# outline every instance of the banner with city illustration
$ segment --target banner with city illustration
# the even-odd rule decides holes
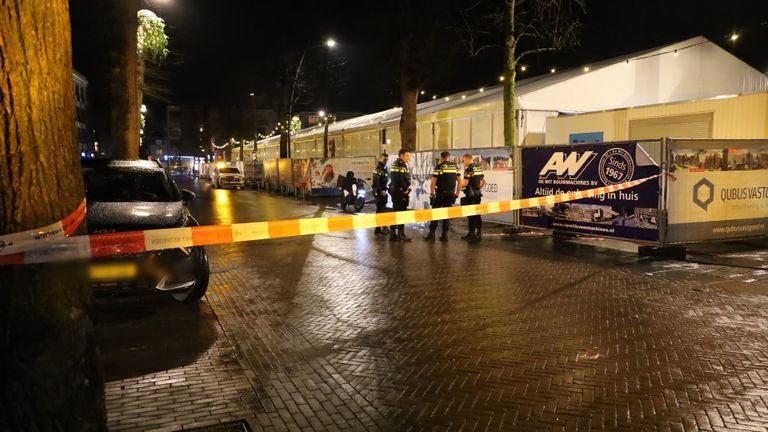
[[[506,201],[514,199],[514,174],[510,148],[487,148],[485,149],[456,149],[450,150],[451,155],[450,159],[459,167],[459,171],[464,174],[463,155],[471,153],[474,162],[483,170],[486,183],[483,189],[483,202],[495,202]],[[429,202],[430,186],[435,166],[440,160],[440,155],[443,150],[412,152],[410,164],[412,182],[409,209],[425,209],[430,208]],[[514,223],[514,213],[508,212],[483,216],[487,220],[502,223]],[[390,155],[390,164],[396,159],[397,155]]]
[[[530,147],[522,149],[522,198],[544,196],[616,184],[655,175],[660,173],[659,162],[662,154],[660,141],[645,142],[607,143],[576,145]],[[646,241],[659,241],[659,199],[660,185],[658,180],[653,180],[627,191],[622,191],[572,203],[563,203],[521,210],[522,225],[546,228],[577,233]]]
[[[667,242],[672,243],[768,236],[768,141],[756,141],[709,140],[705,141],[685,140],[668,140],[672,165],[671,172],[677,180],[669,182],[668,203],[668,225]]]

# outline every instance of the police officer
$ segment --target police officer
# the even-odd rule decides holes
[[[432,208],[443,208],[452,206],[459,194],[461,183],[461,177],[458,168],[454,162],[449,161],[450,153],[446,151],[441,153],[441,160],[436,166],[432,176],[430,191],[430,202]],[[442,233],[440,237],[440,241],[447,241],[447,237],[450,226],[450,220],[445,218],[442,222]],[[438,226],[438,221],[435,220],[430,223],[429,229],[429,233],[424,240],[434,240],[436,231]]]
[[[373,171],[372,184],[373,193],[376,200],[376,213],[381,213],[386,211],[386,206],[388,199],[387,189],[388,181],[388,169],[386,165],[389,156],[385,153],[382,153],[376,166]],[[376,227],[375,232],[376,236],[380,234],[385,235],[389,234],[389,227]]]
[[[481,202],[482,190],[485,184],[483,169],[473,162],[473,158],[471,154],[466,154],[462,157],[465,168],[464,175],[463,188],[465,196],[462,200],[462,205],[467,205],[478,204]],[[481,241],[482,219],[480,215],[468,216],[468,221],[469,231],[467,235],[462,237],[462,240],[467,240],[473,242]]]
[[[404,149],[400,149],[398,153],[398,157],[392,164],[390,168],[390,182],[389,189],[393,204],[393,211],[402,211],[407,209],[409,202],[409,195],[411,191],[411,177],[410,170],[407,163],[410,159],[410,154],[408,150]],[[390,232],[390,241],[401,241],[410,242],[411,240],[404,234],[404,225],[392,225]]]

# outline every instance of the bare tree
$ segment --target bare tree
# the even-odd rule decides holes
[[[585,10],[584,0],[506,0],[506,7],[504,11],[505,44],[504,93],[504,146],[517,147],[517,129],[515,105],[515,85],[517,65],[525,58],[535,54],[560,50],[578,43],[581,24],[576,17],[576,12]]]
[[[416,150],[417,116],[417,105],[420,92],[425,86],[457,52],[456,33],[449,25],[454,19],[455,3],[461,3],[462,0],[440,2],[421,0],[399,0],[396,9],[395,28],[398,44],[399,70],[399,81],[402,109],[399,128],[400,130],[402,147],[411,150]]]
[[[71,213],[83,199],[84,193],[79,164],[79,152],[75,129],[75,104],[68,4],[67,0],[6,0],[0,3],[0,234],[20,232],[48,225]],[[0,430],[54,430],[89,431],[106,430],[103,389],[92,321],[91,292],[84,265],[79,263],[0,266],[0,424]]]

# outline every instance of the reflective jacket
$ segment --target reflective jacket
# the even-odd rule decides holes
[[[448,161],[441,162],[436,166],[432,175],[436,180],[436,195],[441,196],[454,196],[456,193],[456,185],[458,176],[460,175],[459,170],[455,163]]]
[[[410,171],[406,163],[399,157],[395,162],[393,162],[390,168],[390,181],[389,190],[392,195],[400,196],[407,195],[411,185],[411,178]]]
[[[387,190],[388,180],[388,170],[385,164],[379,161],[377,165],[373,171],[372,184],[372,188],[375,194],[379,194],[382,192]]]
[[[467,187],[475,191],[479,191],[481,188],[481,181],[484,176],[483,170],[478,166],[474,162],[465,168],[464,177],[467,181],[468,179]]]

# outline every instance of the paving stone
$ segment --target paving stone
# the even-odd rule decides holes
[[[133,315],[114,308],[99,312],[106,318],[100,332],[132,324],[147,331],[166,332],[135,354],[144,359],[168,341],[183,353],[149,370],[125,371],[107,384],[110,428],[133,424],[133,431],[169,426],[167,420],[186,426],[236,417],[248,417],[254,430],[510,430],[514,431],[591,430],[685,431],[700,430],[768,430],[768,408],[763,397],[768,394],[768,314],[763,293],[716,289],[723,276],[664,266],[671,263],[642,261],[617,253],[579,245],[553,243],[541,238],[508,241],[493,235],[481,245],[468,245],[452,233],[449,243],[389,243],[365,230],[213,247],[209,248],[212,273],[208,296],[200,305],[186,308],[171,304],[142,307]],[[202,222],[259,220],[268,218],[329,214],[325,209],[251,191],[226,191],[231,211],[215,207],[215,196],[203,191],[198,209]],[[114,343],[106,347],[113,362],[130,351]],[[183,338],[202,337],[203,344],[182,343]],[[751,285],[768,289],[767,283],[757,279]]]

